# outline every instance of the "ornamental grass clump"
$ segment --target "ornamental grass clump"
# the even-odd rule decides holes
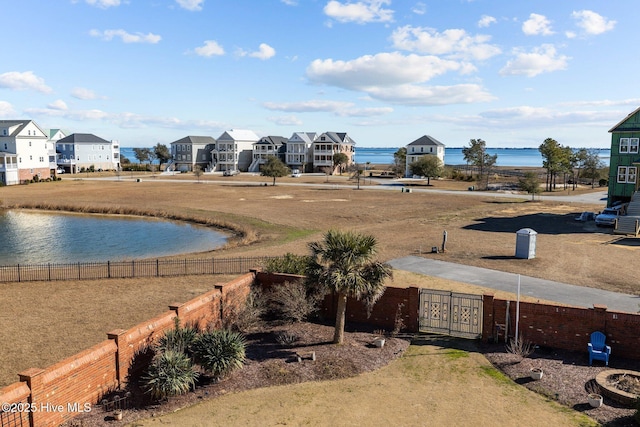
[[[235,369],[242,367],[245,360],[245,341],[241,334],[228,330],[215,330],[203,332],[195,342],[193,346],[194,360],[199,365],[208,373],[217,378],[222,376],[230,372]]]
[[[185,354],[181,352],[172,350],[168,350],[157,354],[153,359],[148,369],[148,373],[143,379],[143,383],[148,393],[155,399],[162,399],[187,393],[190,390],[195,387],[198,374],[190,358]]]
[[[171,350],[185,354],[189,356],[191,355],[191,347],[197,338],[198,334],[197,328],[190,326],[181,327],[178,318],[176,317],[176,323],[175,328],[166,332],[163,336],[158,339],[155,348],[156,353],[162,353]]]

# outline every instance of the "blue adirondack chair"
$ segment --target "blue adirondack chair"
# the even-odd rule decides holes
[[[606,336],[601,332],[597,331],[592,333],[590,339],[591,343],[588,343],[589,361],[589,365],[592,365],[592,360],[603,360],[608,367],[609,356],[611,353],[611,347],[605,344]]]

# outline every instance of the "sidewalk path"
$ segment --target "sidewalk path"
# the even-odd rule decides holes
[[[584,287],[525,276],[520,276],[521,294],[536,298],[554,301],[569,305],[589,308],[596,304],[602,304],[607,306],[609,310],[635,313],[640,311],[640,296],[623,294],[592,288]],[[453,263],[415,256],[402,257],[388,262],[393,268],[431,276],[439,277],[456,281],[508,292],[517,293],[518,274]]]

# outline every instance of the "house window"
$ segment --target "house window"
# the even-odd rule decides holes
[[[32,146],[32,142],[30,140],[28,143],[29,148],[30,147]]]
[[[630,149],[630,141],[632,138],[620,138],[619,143],[619,153],[622,154],[626,154],[631,152]],[[635,138],[633,139],[636,139],[636,154],[637,152],[637,139]]]
[[[633,166],[619,166],[617,173],[617,183],[630,183],[635,184],[636,182],[637,171],[637,167]]]
[[[639,139],[640,138],[629,138],[629,153],[633,153],[636,154],[638,153]]]

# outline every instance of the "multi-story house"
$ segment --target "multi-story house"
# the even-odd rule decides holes
[[[215,171],[247,171],[252,161],[252,152],[253,144],[261,139],[252,131],[233,129],[223,133],[217,140],[215,149],[211,152],[215,166]]]
[[[192,171],[197,167],[204,171],[212,171],[214,167],[212,160],[212,150],[214,150],[216,145],[216,141],[213,137],[207,136],[187,136],[171,143],[171,150],[172,160],[166,170]]]
[[[70,173],[77,173],[83,170],[93,169],[96,170],[116,170],[120,168],[120,149],[118,141],[108,141],[93,134],[75,133],[58,140],[56,144],[56,150],[58,154],[58,165]]]
[[[421,156],[428,155],[435,155],[444,165],[445,145],[429,135],[424,135],[406,146],[407,153],[406,154],[406,169],[405,176],[410,176],[409,165],[418,160]]]
[[[287,147],[287,138],[279,136],[267,136],[263,137],[252,145],[252,162],[248,169],[249,172],[256,172],[260,171],[261,165],[265,164],[270,156],[274,156],[280,159],[285,164],[285,154]]]
[[[57,162],[58,156],[56,150],[56,145],[57,141],[67,136],[67,135],[63,130],[59,129],[48,129],[48,145],[49,151],[48,155],[49,159],[50,169],[56,171],[59,169]]]
[[[31,180],[35,177],[39,179],[46,179],[51,177],[52,173],[49,160],[49,153],[52,148],[48,138],[48,133],[31,120],[0,120],[0,182],[5,185],[11,185]]]
[[[286,151],[285,162],[290,168],[299,170],[303,172],[310,172],[313,167],[313,143],[317,140],[319,135],[314,132],[295,132],[288,140],[286,144]]]
[[[352,164],[354,160],[355,142],[346,133],[326,132],[320,135],[313,143],[313,167],[314,171],[322,171],[328,168],[334,172],[339,168],[343,166],[347,167]],[[348,160],[346,164],[334,166],[334,155],[341,153],[346,155]]]
[[[621,202],[625,203],[630,201],[632,196],[638,189],[638,167],[640,164],[640,108],[638,108],[609,130],[611,134],[610,159],[608,190],[608,207],[617,202]]]

